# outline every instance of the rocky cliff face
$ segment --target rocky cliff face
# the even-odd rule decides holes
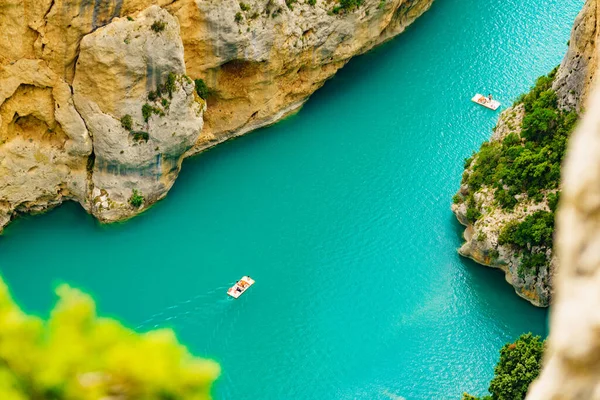
[[[517,202],[515,207],[508,210],[498,206],[498,200],[495,196],[496,189],[488,186],[475,190],[465,183],[473,172],[474,162],[470,162],[464,173],[463,182],[452,206],[452,210],[466,229],[464,234],[465,242],[458,251],[462,255],[470,258],[480,264],[501,269],[505,272],[506,280],[514,287],[517,294],[537,306],[547,307],[552,299],[553,287],[552,280],[558,265],[558,260],[551,248],[538,248],[531,246],[524,250],[530,253],[540,252],[545,254],[547,262],[533,270],[524,268],[522,253],[524,249],[518,249],[513,245],[502,243],[500,236],[507,227],[522,221],[539,211],[552,211],[548,200],[557,190],[544,191],[540,199],[534,200],[525,193],[516,196]],[[597,64],[597,50],[595,44],[598,20],[597,0],[588,0],[576,20],[573,28],[568,51],[552,82],[552,89],[556,94],[558,108],[567,111],[574,110],[580,112],[584,111],[584,102],[593,85]],[[521,138],[524,109],[522,104],[510,108],[502,113],[490,143],[500,144],[511,132]],[[469,207],[478,216],[467,215]],[[477,160],[477,154],[473,161]]]
[[[598,67],[598,54],[596,43],[599,31],[599,13],[598,8],[599,4],[597,0],[587,0],[576,20],[570,38],[568,51],[559,69],[554,85],[561,107],[581,111],[590,92],[595,86],[595,78]]]
[[[74,200],[103,221],[113,221],[134,215],[165,195],[177,177],[183,157],[192,155],[230,138],[274,122],[299,108],[305,100],[352,57],[400,33],[429,7],[433,0],[366,0],[357,8],[345,9],[335,0],[318,0],[312,5],[306,0],[101,0],[8,0],[0,3],[0,174],[0,230],[19,212],[40,212],[65,200]],[[195,79],[203,79],[209,89],[206,102],[193,91]],[[134,190],[143,197],[142,205],[130,200]]]
[[[540,376],[530,389],[527,400],[576,400],[581,399],[600,400],[600,296],[600,254],[598,243],[600,236],[600,218],[598,213],[600,194],[600,88],[597,82],[593,85],[587,84],[581,86],[583,93],[591,93],[582,107],[585,111],[581,123],[571,139],[562,175],[563,193],[557,216],[556,244],[560,267],[555,280],[556,294],[551,312],[550,333]],[[598,75],[598,24],[600,13],[596,0],[587,0],[585,11],[578,19],[581,27],[573,32],[569,54],[574,56],[562,64],[572,66],[574,73],[579,70],[586,82],[593,82]],[[586,55],[580,58],[577,54]]]
[[[506,281],[514,287],[517,294],[535,305],[544,307],[549,305],[551,294],[550,278],[553,274],[556,266],[556,260],[550,249],[546,257],[551,261],[543,266],[534,274],[523,272],[520,253],[511,245],[503,244],[500,238],[503,229],[513,223],[524,220],[527,215],[531,215],[537,211],[550,211],[547,195],[539,202],[522,195],[515,207],[509,210],[503,208],[498,205],[494,195],[495,191],[493,187],[485,186],[478,190],[473,190],[465,181],[473,172],[473,161],[465,171],[463,183],[452,206],[452,210],[461,224],[467,227],[464,233],[465,242],[458,250],[460,255],[470,258],[480,264],[500,269],[505,273]],[[520,136],[524,110],[523,104],[505,110],[500,117],[494,133],[490,141],[492,144],[501,143],[511,132]],[[481,215],[474,221],[468,212],[470,206]],[[466,200],[470,195],[473,204],[468,204]]]

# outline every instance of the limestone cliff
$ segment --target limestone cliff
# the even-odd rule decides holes
[[[552,281],[558,262],[551,245],[539,246],[528,244],[520,246],[502,240],[501,234],[543,212],[552,217],[560,187],[547,187],[537,191],[522,189],[522,193],[514,195],[514,202],[507,207],[499,205],[505,201],[506,192],[511,192],[502,179],[502,174],[497,174],[500,180],[495,187],[484,185],[474,188],[468,182],[473,181],[474,167],[482,153],[478,153],[467,163],[461,187],[451,208],[458,219],[466,228],[464,235],[465,242],[459,250],[460,254],[484,265],[501,269],[505,272],[506,280],[514,287],[517,294],[538,306],[548,307],[552,299],[553,288]],[[588,0],[576,20],[573,29],[568,51],[560,67],[552,77],[551,91],[555,93],[555,107],[562,111],[557,111],[556,115],[566,115],[567,111],[580,112],[584,110],[583,104],[593,84],[597,65],[597,51],[595,47],[598,20],[597,0]],[[501,146],[509,135],[515,134],[522,147],[528,147],[527,141],[522,134],[525,109],[522,100],[502,113],[490,142],[490,146]],[[515,164],[516,169],[538,168],[541,172],[548,160],[541,158],[537,165]],[[544,255],[545,262],[531,262],[538,256]],[[553,229],[553,224],[545,228]]]
[[[514,286],[517,294],[537,306],[548,306],[551,295],[550,278],[554,272],[556,261],[551,249],[543,249],[547,254],[547,258],[550,262],[546,263],[534,274],[523,271],[522,267],[521,254],[511,245],[502,243],[501,236],[502,231],[511,224],[524,219],[527,215],[531,215],[537,211],[550,211],[547,194],[539,201],[529,198],[525,195],[521,195],[516,205],[509,210],[499,206],[495,198],[495,189],[486,185],[476,191],[465,182],[474,173],[473,169],[477,156],[472,160],[464,173],[463,182],[452,206],[452,210],[460,222],[467,227],[464,234],[465,242],[458,251],[462,256],[470,258],[480,264],[500,269],[504,271],[507,282]],[[523,104],[506,110],[501,115],[495,131],[490,141],[493,144],[501,143],[511,133],[520,135],[524,111]],[[469,208],[473,208],[479,214],[476,218],[470,215]]]
[[[308,97],[350,59],[403,31],[430,6],[433,0],[365,0],[357,7],[343,6],[336,0],[247,0],[243,3],[236,0],[7,0],[0,3],[0,185],[0,231],[17,213],[41,211],[72,199],[105,222],[131,217],[165,195],[176,178],[182,159],[228,139],[273,122],[298,109]],[[202,79],[208,88],[205,102],[194,93],[192,80]],[[134,190],[143,197],[142,207],[137,201],[129,202]]]

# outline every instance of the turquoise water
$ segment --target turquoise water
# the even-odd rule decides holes
[[[183,172],[168,198],[140,217],[123,224],[102,227],[72,203],[44,215],[18,219],[0,239],[0,268],[20,304],[28,311],[46,315],[54,300],[51,287],[65,281],[94,294],[101,314],[114,316],[141,330],[170,326],[196,354],[216,358],[224,370],[214,392],[218,399],[458,399],[463,391],[484,394],[502,344],[527,331],[546,335],[546,313],[515,296],[500,272],[480,267],[457,256],[461,230],[448,208],[459,183],[464,159],[489,136],[498,114],[469,103],[474,92],[493,92],[506,106],[533,82],[560,62],[581,0],[438,0],[429,12],[397,39],[351,62],[306,104],[299,114],[272,127],[231,142],[185,162]],[[258,281],[239,301],[226,298],[226,288],[245,273]]]

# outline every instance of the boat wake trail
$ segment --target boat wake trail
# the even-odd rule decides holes
[[[183,333],[184,330],[195,329],[205,329],[218,320],[225,319],[219,317],[227,306],[231,304],[231,300],[224,294],[229,286],[220,286],[209,291],[199,294],[166,307],[150,316],[135,327],[135,331],[143,332],[155,329],[166,328],[175,328],[178,334]]]

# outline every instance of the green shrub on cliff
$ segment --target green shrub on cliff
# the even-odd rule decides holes
[[[144,121],[147,122],[152,114],[156,114],[160,116],[164,116],[165,115],[164,111],[159,108],[151,106],[150,104],[146,103],[142,106],[142,113]]]
[[[149,133],[145,131],[132,131],[130,132],[132,136],[134,141],[139,142],[143,141],[146,142],[149,140]]]
[[[361,6],[364,2],[364,0],[340,0],[339,2],[339,6],[335,6],[332,10],[333,14],[338,14],[342,12],[348,12],[352,11]]]
[[[541,210],[526,216],[523,220],[506,224],[499,235],[499,244],[512,246],[515,254],[521,257],[517,273],[520,277],[537,276],[540,270],[550,262],[554,224],[554,215],[560,194],[559,189],[561,165],[565,154],[567,141],[579,117],[575,112],[567,112],[558,107],[557,96],[552,87],[557,69],[548,75],[539,78],[529,92],[521,96],[515,104],[516,110],[505,116],[505,127],[512,130],[501,141],[484,142],[478,152],[465,161],[465,172],[462,183],[467,187],[455,201],[466,204],[466,219],[472,224],[480,218],[481,205],[475,202],[474,195],[484,187],[492,190],[494,203],[509,214],[516,207],[525,212],[531,205],[546,202],[551,211],[544,211],[544,205],[535,209]],[[524,113],[520,131],[511,125],[512,119],[520,110]]]
[[[506,225],[501,232],[498,239],[499,244],[504,245],[508,244],[513,246],[522,253],[521,263],[517,272],[522,279],[528,274],[536,274],[548,261],[546,254],[547,250],[552,248],[555,216],[553,212],[541,211],[537,211],[519,222],[515,221]]]
[[[169,98],[172,98],[172,94],[176,89],[176,79],[177,77],[175,73],[171,72],[168,75],[164,85],[164,88],[169,95]]]
[[[132,129],[133,123],[132,117],[128,114],[127,114],[123,116],[120,121],[123,128],[129,131]]]
[[[133,189],[132,194],[128,201],[129,201],[129,204],[135,208],[137,208],[141,207],[144,202],[144,198],[142,194],[135,189]]]
[[[205,80],[199,79],[194,80],[195,85],[195,89],[199,97],[200,97],[205,100],[206,100],[211,93],[210,90],[204,81]]]
[[[554,213],[543,211],[538,211],[528,216],[520,223],[507,224],[499,236],[499,244],[511,244],[523,248],[529,248],[535,246],[541,246],[551,248],[554,228]]]
[[[210,386],[220,373],[217,363],[193,357],[184,346],[179,343],[172,330],[166,329],[139,334],[123,326],[116,320],[97,317],[94,301],[89,296],[64,284],[56,290],[59,300],[47,321],[23,313],[13,300],[4,282],[0,278],[0,398],[8,400],[49,399],[56,400],[93,400],[102,398],[143,399],[177,399],[210,400]]]
[[[151,28],[154,32],[158,33],[162,32],[165,28],[166,27],[166,23],[162,21],[154,21],[152,25],[151,24]]]
[[[530,384],[536,379],[540,372],[541,366],[541,361],[544,349],[544,343],[539,336],[534,336],[530,333],[520,336],[515,342],[504,345],[500,351],[500,359],[494,370],[494,376],[488,389],[491,395],[480,398],[465,393],[462,400],[523,400],[527,393]]]

